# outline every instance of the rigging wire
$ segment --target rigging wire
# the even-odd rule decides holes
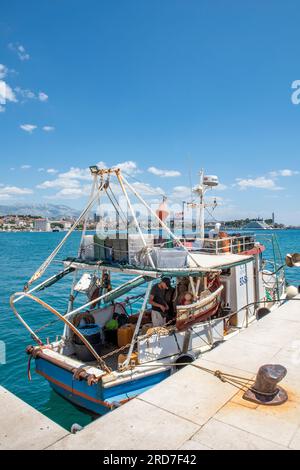
[[[147,184],[138,179],[132,175],[126,173],[123,169],[122,172],[126,177],[134,179],[136,182],[144,186],[144,192],[148,192],[156,196],[159,195],[162,197],[164,197],[166,196],[165,193],[161,193],[155,189],[152,189],[150,185],[148,188]],[[145,187],[146,185],[147,187],[147,188]]]
[[[110,185],[108,188],[110,191],[112,200],[110,197],[107,192],[106,190],[107,195],[109,198],[114,206],[116,211],[120,216],[120,211],[123,214],[124,220],[123,220],[126,225],[127,221],[127,216],[124,212],[115,195]],[[116,206],[113,204],[112,199],[113,199],[115,202]],[[118,207],[119,209],[119,210],[117,209]]]

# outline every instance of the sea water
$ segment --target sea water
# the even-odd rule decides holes
[[[0,384],[22,399],[67,429],[75,422],[81,425],[86,425],[92,419],[87,413],[80,411],[74,406],[53,392],[47,381],[34,372],[32,364],[32,379],[29,383],[27,373],[28,357],[25,352],[26,345],[34,344],[28,332],[15,317],[9,306],[10,295],[17,291],[22,291],[24,285],[35,271],[56,246],[63,237],[65,233],[24,233],[0,232]],[[34,331],[44,326],[38,333],[44,341],[48,336],[53,340],[56,334],[62,334],[62,323],[55,321],[55,316],[37,304],[29,300],[23,300],[16,305]],[[276,233],[283,256],[287,253],[300,252],[300,230],[277,230],[272,232],[266,231],[257,232],[257,238],[267,245],[265,257],[272,257],[272,246],[267,243],[273,233]],[[66,311],[72,273],[38,295],[43,299],[47,301],[61,313]],[[62,264],[58,262],[67,256],[74,256],[81,236],[81,232],[75,232],[57,256],[56,262],[51,265],[41,280],[46,278],[62,269]],[[300,268],[289,268],[286,272],[288,282],[295,285],[300,285]],[[129,276],[121,275],[116,282],[124,282]],[[142,292],[145,287],[141,286],[138,292]],[[86,299],[82,297],[77,300],[82,302]]]

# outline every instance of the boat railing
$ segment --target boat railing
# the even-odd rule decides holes
[[[248,234],[249,235],[228,235],[227,237],[217,238],[196,238],[195,242],[184,241],[189,250],[194,251],[210,254],[217,254],[215,255],[226,253],[234,254],[238,254],[246,252],[254,248],[256,243],[254,237]]]
[[[254,235],[248,234],[227,235],[221,237],[211,238],[200,238],[195,235],[180,237],[179,240],[182,246],[190,252],[198,252],[216,255],[226,253],[237,254],[249,251],[255,247],[256,241]],[[105,259],[108,261],[128,262],[131,264],[132,259],[137,256],[140,251],[144,251],[146,248],[137,247],[131,251],[125,234],[123,237],[111,238],[104,240],[94,240],[84,244],[81,248],[80,254],[80,258],[85,259]],[[169,238],[165,239],[153,238],[151,243],[148,246],[148,251],[151,253],[154,248],[159,249],[172,248],[178,244]]]

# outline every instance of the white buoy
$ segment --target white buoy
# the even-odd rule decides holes
[[[293,298],[299,294],[298,289],[298,288],[292,285],[291,285],[287,287],[286,292],[286,296],[288,300],[292,299]]]
[[[71,427],[71,433],[74,434],[75,434],[83,429],[83,427],[77,423],[74,423]]]

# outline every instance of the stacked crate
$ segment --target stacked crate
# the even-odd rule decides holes
[[[128,234],[128,258],[129,264],[140,266],[149,265],[147,256],[140,256],[144,248],[144,244],[142,239],[139,234]],[[152,250],[154,246],[154,234],[143,234],[147,247]]]

